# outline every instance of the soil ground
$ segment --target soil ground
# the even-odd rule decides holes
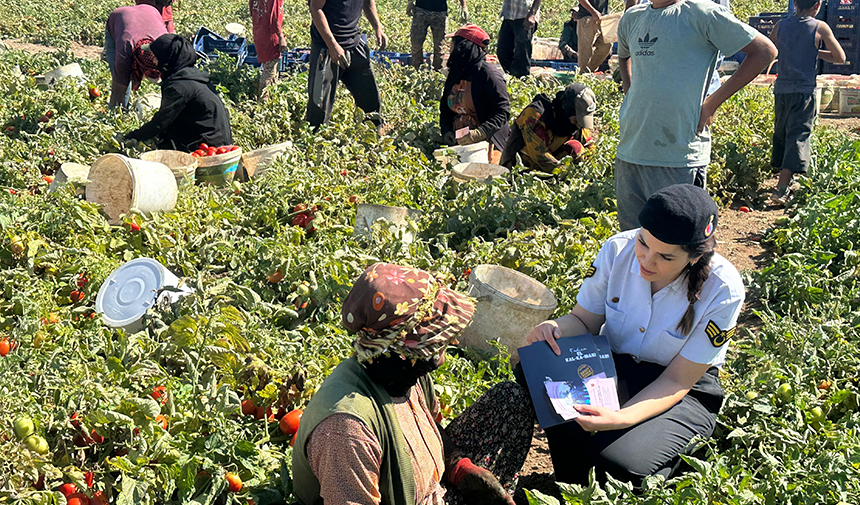
[[[719,225],[718,252],[734,264],[740,271],[759,269],[771,258],[770,252],[761,247],[760,238],[764,231],[771,227],[776,219],[784,214],[784,209],[770,204],[767,197],[777,181],[773,178],[765,183],[757,200],[767,203],[756,205],[745,202],[736,202],[721,211]],[[561,499],[554,479],[548,444],[544,432],[536,426],[531,449],[520,473],[519,488],[514,498],[518,505],[528,504],[522,489],[534,489]],[[835,127],[850,132],[855,135],[860,135],[860,117],[841,117],[835,114],[820,114],[819,125]],[[25,42],[19,38],[0,41],[14,49],[36,52],[55,52],[57,48]],[[72,42],[70,48],[75,56],[83,58],[99,58],[103,48],[96,46],[87,46]],[[761,323],[745,309],[738,324],[753,330]]]

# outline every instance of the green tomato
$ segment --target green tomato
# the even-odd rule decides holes
[[[820,407],[815,407],[809,410],[810,420],[811,422],[815,422],[820,423],[826,420],[825,415]]]
[[[791,399],[792,393],[792,387],[786,383],[782,383],[778,388],[777,392],[780,398],[787,401]]]
[[[34,424],[31,418],[25,416],[21,416],[14,421],[14,431],[17,437],[22,440],[33,434],[35,430]]]
[[[40,436],[36,435],[31,435],[24,441],[29,450],[33,451],[40,455],[43,455],[49,452],[49,447],[47,441]]]
[[[303,296],[307,296],[310,292],[309,285],[307,282],[303,282],[297,286],[296,291],[299,295]]]
[[[745,395],[746,399],[749,400],[753,400],[757,398],[758,396],[758,394],[756,392],[752,391],[748,391]]]

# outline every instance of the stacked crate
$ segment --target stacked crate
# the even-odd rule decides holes
[[[860,0],[830,0],[827,11],[827,22],[833,32],[835,37],[842,47],[846,55],[846,63],[839,65],[828,62],[822,62],[822,74],[840,74],[847,75],[860,73]]]
[[[763,12],[749,18],[749,24],[763,35],[769,37],[775,25],[788,15],[784,12]],[[774,74],[778,72],[778,62],[772,66],[769,73]],[[744,53],[738,53],[738,54],[729,59],[735,58]],[[743,61],[743,57],[739,57],[737,61]],[[764,74],[767,70],[766,68],[763,72]]]

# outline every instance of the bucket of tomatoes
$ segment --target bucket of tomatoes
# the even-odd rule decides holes
[[[195,174],[195,178],[198,184],[210,184],[218,186],[225,186],[230,184],[233,180],[243,151],[240,147],[231,145],[227,146],[213,147],[203,143],[191,155],[197,158],[198,163]]]

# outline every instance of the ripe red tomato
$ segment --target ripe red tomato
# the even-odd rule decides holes
[[[11,348],[11,345],[8,339],[9,338],[3,337],[0,341],[0,357],[5,357],[9,352]]]
[[[155,421],[160,423],[163,430],[167,430],[168,428],[168,422],[165,416],[158,414],[160,415],[156,416]]]
[[[199,149],[204,151],[208,150],[210,146],[209,145],[205,143],[201,143],[198,148]]]
[[[67,505],[89,505],[90,501],[88,497],[81,493],[74,493],[66,497]]]
[[[129,222],[131,223],[128,223],[131,231],[134,232],[139,232],[140,230],[140,226],[137,224],[133,222]]]
[[[194,157],[201,157],[201,155],[199,151],[195,151],[190,154]]]
[[[85,297],[85,296],[84,292],[76,290],[74,290],[70,293],[70,297],[72,301],[76,303],[82,301]]]
[[[77,488],[75,484],[71,483],[65,483],[59,486],[58,491],[66,497],[68,498],[71,495],[77,492]]]
[[[234,473],[228,472],[225,477],[228,483],[228,488],[231,493],[238,493],[243,488],[243,483],[240,477]]]
[[[86,483],[88,488],[92,488],[94,477],[94,473],[91,471],[89,471],[84,474],[85,483]]]
[[[217,150],[215,148],[209,147],[206,151],[206,156],[213,156],[217,154]]]
[[[349,202],[352,203],[356,203],[358,199],[357,195],[351,195],[349,198]]]
[[[166,402],[167,396],[167,390],[165,386],[156,386],[150,394],[153,399],[161,403]]]
[[[231,152],[234,151],[241,149],[239,148],[241,147],[237,146],[233,145],[235,146],[231,146],[230,150]]]
[[[739,208],[740,213],[741,212],[746,213],[750,212],[750,210],[748,207],[744,206],[743,206]]]
[[[301,409],[295,409],[286,414],[280,421],[279,426],[280,430],[285,434],[292,435],[297,432],[303,412]]]
[[[256,407],[252,399],[246,399],[241,402],[241,411],[243,415],[249,416],[254,415],[256,411]]]
[[[102,491],[95,491],[90,499],[90,505],[108,505],[108,501],[105,495]]]
[[[53,176],[46,175],[41,178],[47,183],[50,184],[54,181],[54,177]]]
[[[296,441],[297,435],[297,433],[294,433],[292,437],[290,443],[290,447],[293,447]]]
[[[225,146],[221,146],[223,147],[218,147],[216,151],[217,151],[217,154],[223,154],[229,152],[229,148]]]
[[[46,123],[50,120],[49,119],[47,115],[44,115],[40,117],[38,121],[41,123]]]
[[[93,429],[90,436],[94,442],[98,444],[102,444],[104,442],[105,438],[99,434]]]

